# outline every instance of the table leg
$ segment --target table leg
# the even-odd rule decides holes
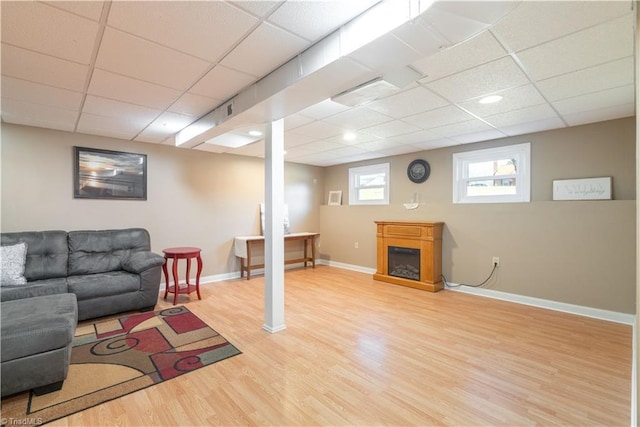
[[[304,268],[308,267],[307,266],[308,256],[308,252],[307,248],[308,244],[308,240],[306,237],[304,240],[303,238],[304,254]]]
[[[177,303],[179,291],[178,278],[178,272],[177,257],[173,257],[172,272],[173,272],[174,284],[174,300],[173,304],[176,305]]]
[[[250,242],[248,239],[246,243],[247,253],[247,280],[251,279],[250,278],[251,262],[251,247]]]
[[[244,276],[244,258],[240,257],[238,257],[240,261],[241,267],[241,278],[245,277]]]
[[[187,265],[186,268],[186,284],[187,288],[189,287],[190,283],[189,281],[190,277],[191,262],[191,258],[186,258]]]
[[[316,244],[315,246],[315,241],[317,236],[312,236],[311,241],[312,259],[312,268],[315,268],[315,259],[316,257],[315,252]]]
[[[200,281],[200,276],[202,271],[203,265],[203,263],[200,255],[198,255],[197,258],[197,264],[198,268],[196,278],[196,289],[199,301],[201,298],[199,285]]]
[[[168,294],[169,288],[169,277],[167,267],[168,260],[166,255],[164,256],[165,260],[162,268],[164,273],[166,285],[165,290],[164,296],[164,300],[166,300]]]

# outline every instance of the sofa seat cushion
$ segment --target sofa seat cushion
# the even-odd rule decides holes
[[[52,295],[2,302],[0,306],[1,317],[0,330],[1,344],[0,351],[2,363],[16,359],[66,347],[73,339],[77,323],[77,304],[75,294],[66,294]]]
[[[71,276],[67,278],[69,292],[74,293],[79,301],[90,299],[136,292],[140,290],[140,275],[130,273],[123,271],[116,272],[111,272],[85,275]]]
[[[0,287],[0,300],[5,301],[35,297],[49,295],[53,295],[67,293],[68,291],[66,278],[57,278],[53,279],[46,279],[29,282],[25,285],[7,286]]]

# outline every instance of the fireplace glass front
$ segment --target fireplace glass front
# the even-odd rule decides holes
[[[389,246],[388,249],[388,275],[398,277],[419,281],[420,279],[420,249]]]

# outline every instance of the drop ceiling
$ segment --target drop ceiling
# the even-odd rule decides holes
[[[273,72],[377,4],[379,0],[337,0],[329,1],[169,1],[157,2],[1,1],[2,122],[12,123],[156,144],[175,145],[176,134]],[[508,14],[464,42],[426,53],[422,48],[428,28],[417,20],[394,31],[394,44],[379,43],[352,58],[372,75],[381,75],[398,61],[412,59],[407,65],[417,76],[412,82],[385,96],[352,108],[332,101],[334,85],[315,85],[312,98],[293,88],[284,102],[301,106],[284,114],[286,161],[327,166],[633,116],[635,112],[634,52],[635,14],[632,1],[528,1],[510,2]],[[239,148],[217,146],[201,141],[185,149],[263,157],[264,139]],[[249,112],[237,115],[224,132],[242,134],[264,125],[264,116]],[[490,93],[502,96],[500,103],[482,104],[477,101]],[[335,72],[324,79],[347,82],[345,76]],[[459,3],[477,9],[485,2]],[[270,109],[283,98],[274,95]],[[352,132],[356,137],[346,141],[344,133]]]

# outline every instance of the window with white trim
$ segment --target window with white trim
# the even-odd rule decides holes
[[[349,205],[357,205],[389,204],[389,163],[358,167],[349,169]]]
[[[524,143],[515,145],[458,153],[453,154],[453,203],[505,203],[530,202],[530,143]]]

